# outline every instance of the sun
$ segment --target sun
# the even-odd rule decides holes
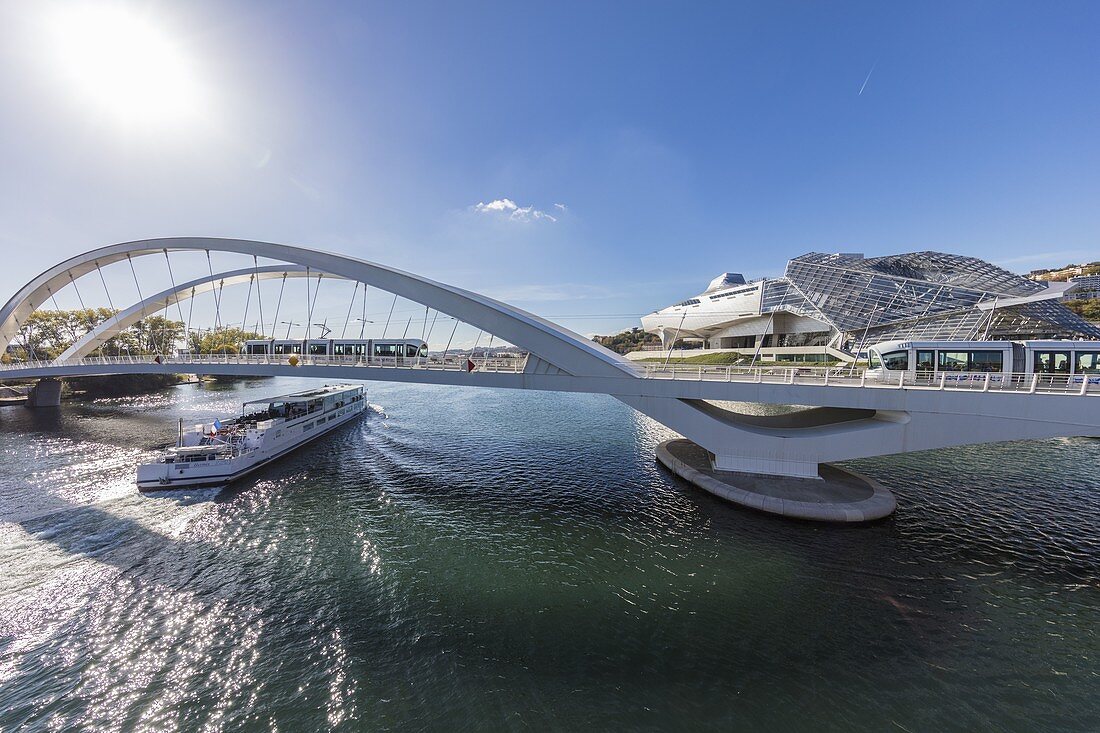
[[[84,4],[66,3],[58,8],[47,24],[49,45],[59,73],[71,95],[79,102],[99,114],[133,126],[156,124],[184,123],[193,120],[201,111],[203,99],[193,66],[182,44],[156,25],[150,17],[138,14],[123,6],[104,3]]]

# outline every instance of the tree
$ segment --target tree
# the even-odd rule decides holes
[[[266,338],[263,334],[245,330],[235,327],[222,327],[208,331],[192,331],[189,335],[189,345],[193,353],[211,354],[216,353],[239,353],[242,349],[246,340],[256,340]]]
[[[115,315],[117,311],[107,308],[65,310],[39,310],[30,314],[21,326],[14,351],[25,359],[54,359],[92,330]],[[173,350],[182,339],[184,327],[182,322],[169,320],[161,316],[151,316],[123,330],[103,343],[97,351],[106,355],[167,353]]]

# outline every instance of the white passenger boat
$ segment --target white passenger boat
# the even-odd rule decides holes
[[[168,448],[157,462],[137,466],[137,484],[140,490],[156,490],[221,485],[242,477],[307,442],[361,415],[366,407],[363,387],[352,385],[334,385],[292,394],[244,402],[241,417],[199,424],[185,430],[181,422],[177,444]]]

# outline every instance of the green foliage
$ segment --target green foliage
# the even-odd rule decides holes
[[[37,310],[26,318],[21,327],[14,348],[16,358],[54,359],[77,340],[118,312],[107,308],[66,310]],[[182,341],[184,327],[182,322],[169,320],[161,316],[151,316],[136,323],[105,342],[95,353],[105,355],[170,353]]]
[[[593,340],[606,347],[621,354],[637,350],[643,345],[660,344],[660,339],[657,335],[646,332],[636,327],[612,336],[595,336]]]
[[[1081,299],[1064,301],[1063,305],[1087,320],[1095,322],[1100,322],[1100,299]]]
[[[709,365],[746,364],[752,359],[737,352],[719,352],[696,355],[688,357],[672,357],[667,359],[668,364],[690,364]],[[662,363],[666,362],[667,351],[664,355],[656,355],[652,358],[639,360],[645,362],[657,362]]]
[[[224,327],[209,331],[194,331],[190,333],[189,345],[192,352],[205,354],[222,353],[239,353],[246,340],[264,339],[265,335],[235,327]]]

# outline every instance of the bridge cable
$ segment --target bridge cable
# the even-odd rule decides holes
[[[117,315],[117,311],[113,304],[113,300],[107,287],[103,273],[98,261],[99,260],[95,260],[96,269],[109,304],[112,316],[113,317]],[[121,347],[126,344],[120,338],[119,343],[119,352],[121,355]],[[126,348],[128,353],[130,352],[127,344]]]
[[[59,306],[56,300],[56,297],[51,288],[47,287],[47,291],[50,295],[51,300],[53,303],[55,310],[60,315],[62,310]],[[74,342],[78,339],[75,326],[70,319],[66,319],[68,328],[72,334]]]
[[[221,324],[220,315],[219,311],[216,315],[216,325],[222,329],[223,335],[223,353],[228,353],[224,351],[225,340],[224,334],[228,327]],[[224,285],[224,277],[218,281],[218,287],[216,291],[219,303],[222,298]]]
[[[258,277],[258,259],[256,255],[254,255],[254,269],[256,272],[256,286],[257,298],[260,320],[260,326],[261,336],[265,336],[266,332],[264,324],[264,319],[262,307],[262,300],[260,286],[261,278]]]
[[[471,351],[471,362],[476,356],[476,350],[477,346],[480,341],[480,339],[484,332],[483,328],[482,330],[479,330],[479,333],[476,339],[473,347]]]
[[[427,324],[427,318],[429,309],[429,305],[425,305],[425,314],[424,319],[422,325],[422,335],[421,340],[422,344],[427,344],[425,339]],[[419,366],[421,357],[420,354],[420,349],[418,346],[417,353],[417,364]]]
[[[456,318],[454,327],[452,333],[448,339],[446,347],[443,356],[444,369],[445,367],[445,361],[448,354],[454,336],[457,330],[460,321]]]
[[[216,314],[215,321],[215,331],[221,326],[220,316],[220,288],[212,288],[211,291],[215,301]],[[213,276],[210,250],[206,249],[206,254],[208,262],[208,270],[210,277],[212,283],[214,279]]]
[[[241,331],[246,332],[247,317],[250,305],[251,294],[255,277],[255,273],[251,273],[249,281],[249,288],[246,297],[246,301],[242,320]]]
[[[126,256],[129,264],[138,294],[141,306],[142,318],[149,330],[150,342],[154,349],[156,349],[155,338],[153,340],[151,326],[147,321],[147,313],[144,299],[136,273],[133,265],[131,256],[128,252]]]
[[[308,340],[310,335],[310,328],[308,322],[311,309],[310,308],[310,286],[309,282],[310,276],[310,269],[307,265],[306,272],[306,279],[305,277],[306,291],[307,320],[306,329],[306,340]],[[288,333],[287,337],[289,340],[290,328],[288,324]]]
[[[25,352],[30,354],[31,358],[37,361],[38,359],[37,354],[30,342],[29,337],[33,330],[33,326],[27,323],[27,333],[23,331],[24,326],[20,322],[18,317],[13,314],[13,317],[17,325],[18,332],[23,338]]]
[[[281,309],[281,303],[288,273],[284,272],[282,276],[281,284],[274,318],[272,331],[274,340],[276,328],[278,324],[278,316]]]
[[[388,328],[398,296],[395,292],[393,302],[391,306],[383,332],[382,337],[384,339],[388,330]]]
[[[323,275],[323,273],[318,273],[318,281],[314,290],[312,303],[307,303],[309,307],[307,317],[307,341],[310,337],[311,331],[311,326],[314,309],[319,292],[319,289]],[[307,300],[308,298],[308,274],[307,276]]]
[[[185,339],[188,350],[190,353],[191,343],[191,325],[196,292],[196,288],[192,287],[191,292],[191,296],[189,299],[189,311],[186,322],[185,335]],[[199,346],[197,350],[201,351],[201,337],[200,335]]]
[[[83,300],[71,271],[68,274],[81,307],[81,311],[85,313],[88,311]],[[94,312],[89,319],[89,323],[95,314]],[[90,328],[94,328],[94,324],[93,326]]]
[[[426,343],[430,340],[433,329],[439,314],[439,310],[436,310],[433,316],[431,324],[424,339]]]
[[[411,325],[412,316],[410,316],[405,329],[402,336],[402,340],[406,339],[408,332],[409,329]]]
[[[367,295],[367,291],[368,287],[366,283],[363,283],[362,311],[360,320],[361,322],[360,341],[364,338],[366,321],[365,317],[366,313]]]
[[[343,328],[341,332],[341,337],[342,339],[346,337],[346,330],[350,320],[350,314],[354,305],[354,300],[358,290],[359,282],[355,281],[353,292],[349,301],[349,306]]]

